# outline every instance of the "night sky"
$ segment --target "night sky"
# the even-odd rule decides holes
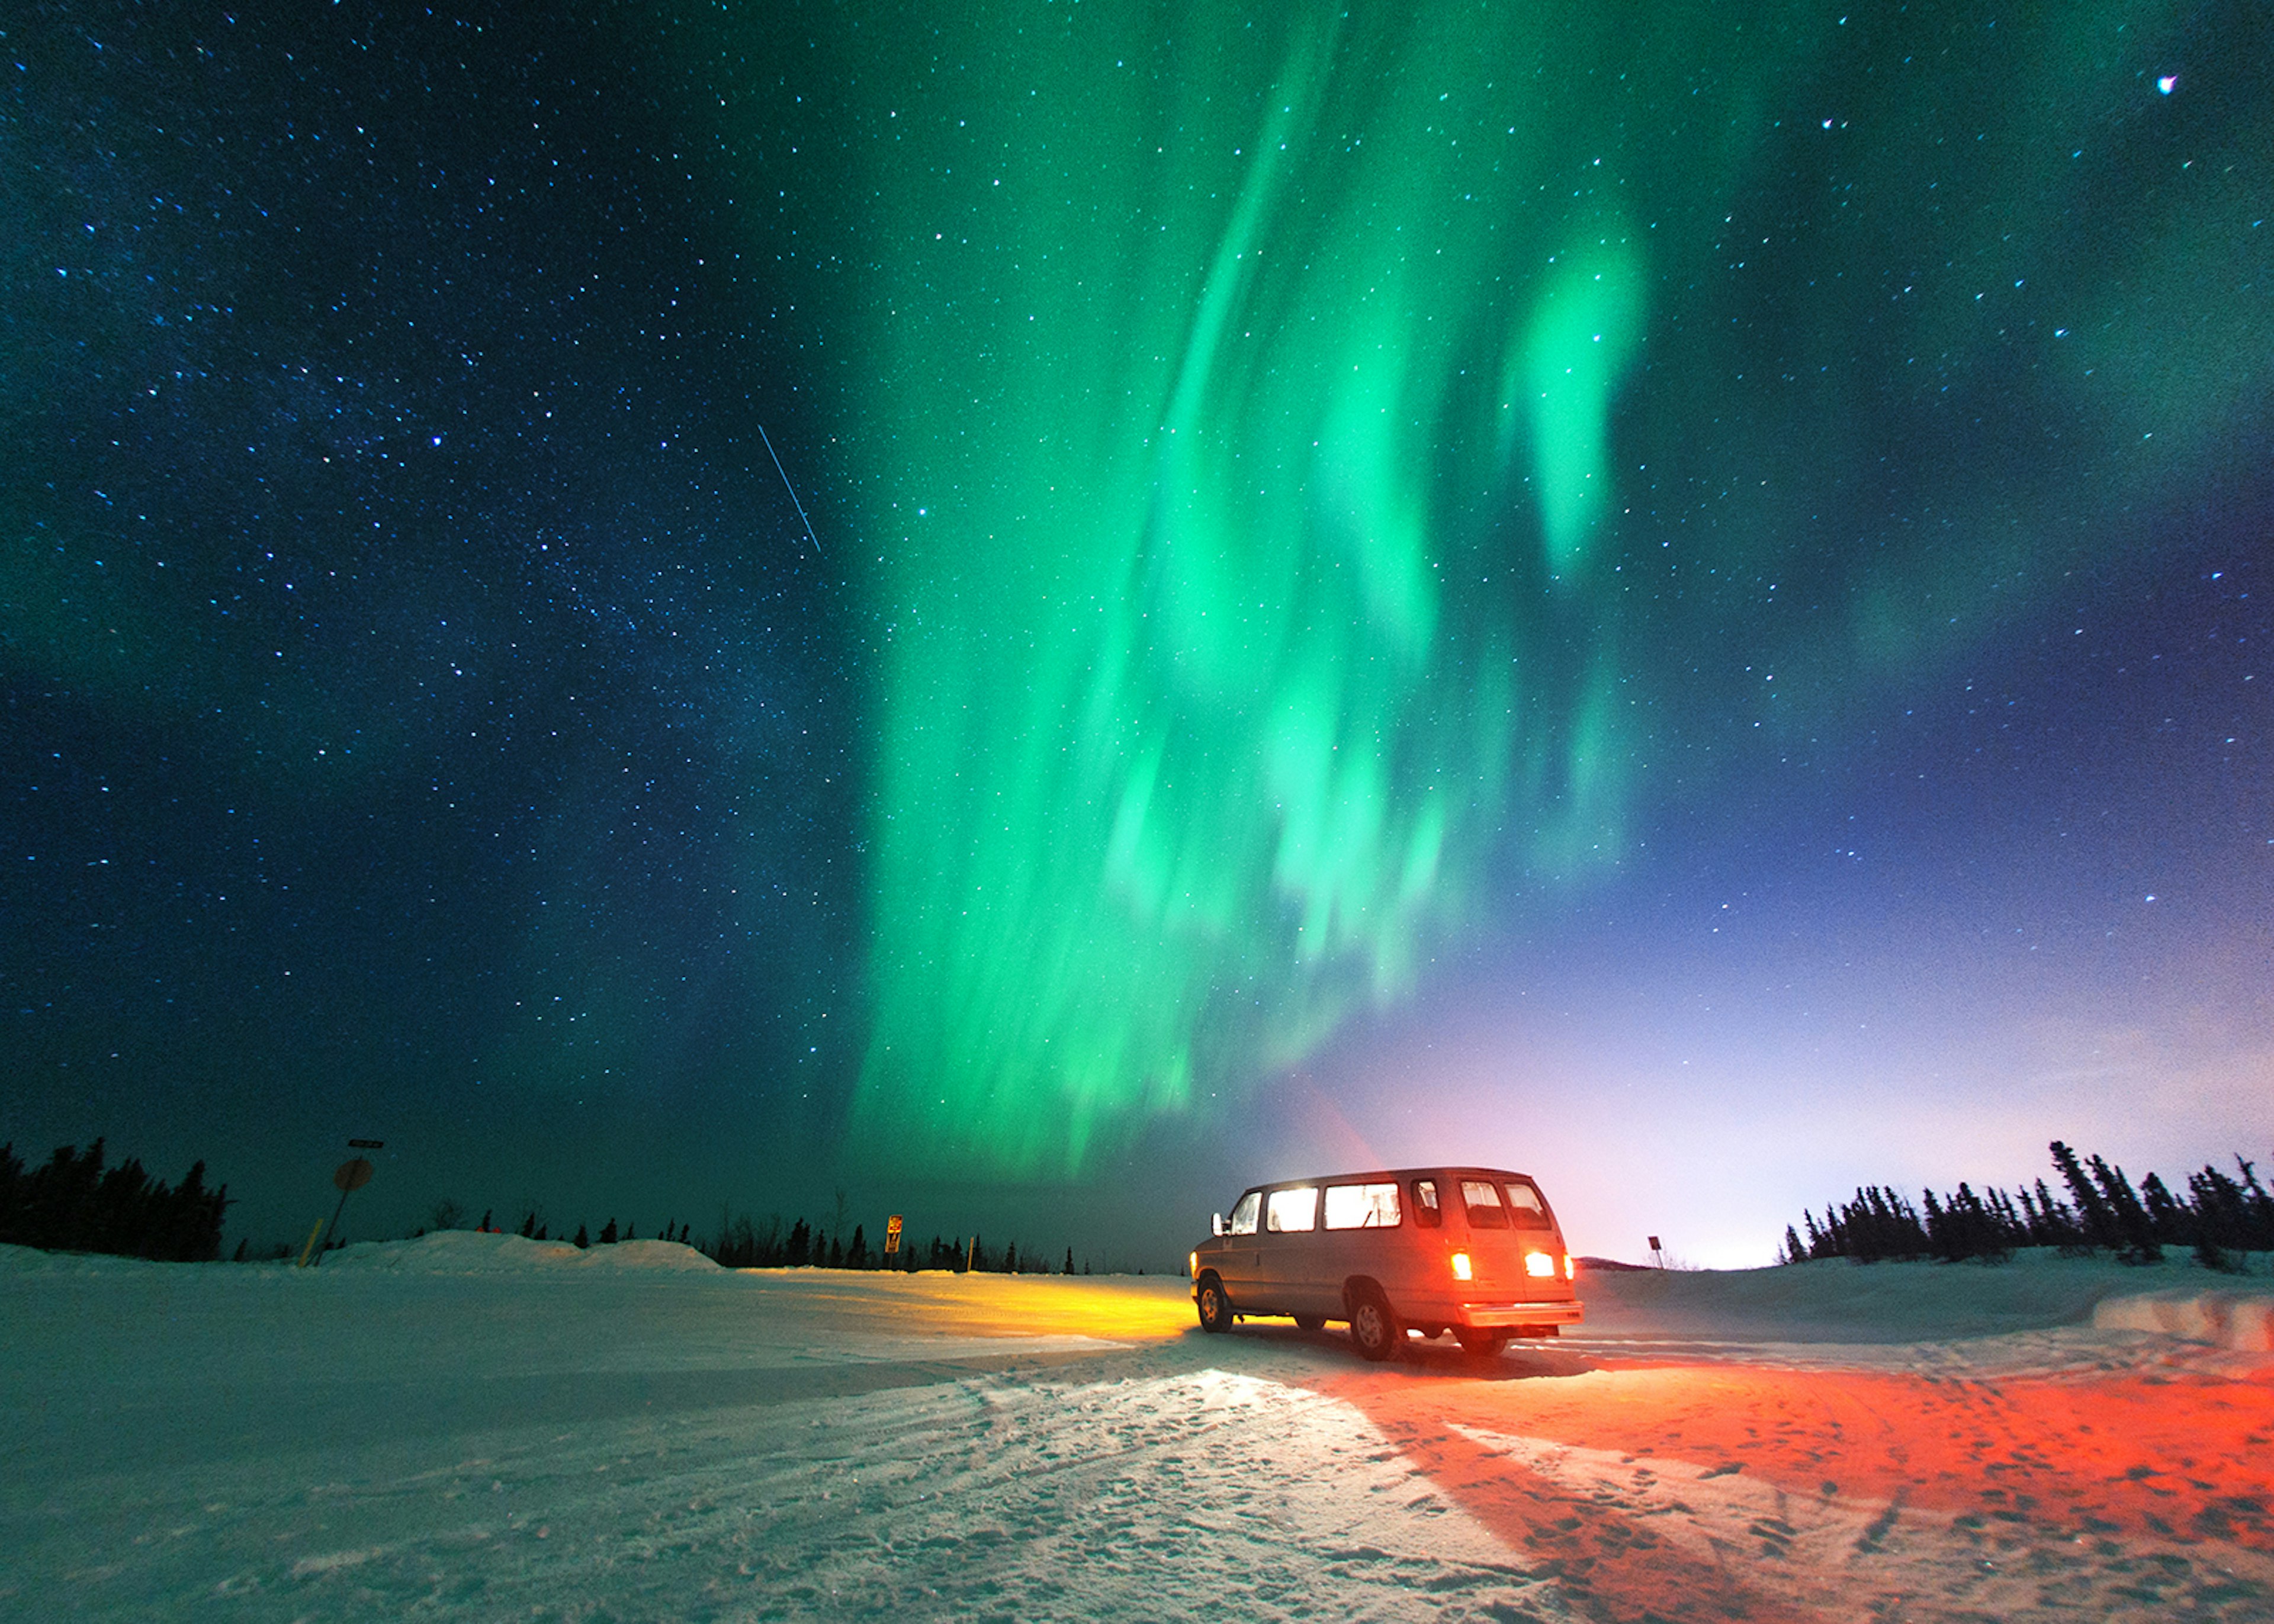
[[[508,1219],[716,1226],[720,1207],[967,1233],[1161,1267],[1254,1179],[1447,1158],[1536,1172],[1580,1251],[1766,1262],[1786,1221],[1861,1182],[2017,1182],[2060,1136],[2142,1171],[2274,1152],[2274,23],[2263,5],[1742,5],[793,4],[436,11],[347,3],[318,8],[24,4],[0,32],[0,1133],[29,1157],[101,1134],[170,1178],[203,1156],[255,1246],[305,1232],[350,1135],[388,1141],[350,1229],[402,1234],[445,1197]]]

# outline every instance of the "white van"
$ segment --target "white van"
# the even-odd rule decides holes
[[[1357,1350],[1369,1359],[1386,1359],[1406,1343],[1408,1331],[1433,1339],[1450,1329],[1470,1352],[1497,1355],[1511,1337],[1550,1337],[1582,1320],[1574,1266],[1549,1205],[1530,1176],[1502,1169],[1457,1167],[1356,1173],[1266,1184],[1248,1189],[1190,1257],[1193,1293],[1203,1329],[1218,1334],[1249,1316],[1286,1316],[1307,1330],[1332,1320],[1348,1323]]]

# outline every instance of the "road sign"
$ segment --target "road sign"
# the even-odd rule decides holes
[[[348,1142],[350,1148],[364,1149],[380,1149],[384,1147],[384,1141],[375,1139],[350,1139]]]
[[[885,1247],[885,1254],[889,1257],[897,1253],[903,1230],[903,1217],[900,1214],[892,1214],[888,1217]]]
[[[323,1251],[328,1247],[349,1195],[369,1182],[373,1175],[373,1163],[358,1155],[341,1164],[335,1171],[332,1181],[342,1192],[329,1227],[324,1230],[321,1243],[314,1243],[312,1230],[312,1248],[303,1252],[299,1262],[304,1267],[320,1262]]]

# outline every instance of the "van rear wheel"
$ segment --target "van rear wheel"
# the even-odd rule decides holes
[[[1293,1322],[1299,1330],[1306,1332],[1315,1332],[1322,1328],[1325,1322],[1323,1317],[1312,1314],[1297,1314],[1292,1316]]]
[[[1204,1331],[1210,1334],[1220,1334],[1230,1329],[1233,1322],[1233,1310],[1219,1278],[1211,1272],[1201,1276],[1197,1295],[1197,1305],[1200,1323]]]
[[[1510,1339],[1508,1333],[1479,1328],[1461,1327],[1456,1332],[1462,1349],[1471,1355],[1487,1357],[1497,1357],[1505,1350]]]
[[[1351,1302],[1350,1326],[1353,1344],[1363,1357],[1377,1362],[1388,1359],[1397,1351],[1405,1335],[1386,1299],[1377,1289],[1368,1287],[1353,1293]]]

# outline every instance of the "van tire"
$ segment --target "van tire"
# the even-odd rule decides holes
[[[1404,1341],[1404,1331],[1381,1290],[1370,1284],[1353,1289],[1350,1297],[1350,1327],[1352,1342],[1362,1357],[1377,1362],[1387,1360],[1396,1354]]]
[[[1212,1272],[1203,1274],[1199,1282],[1196,1298],[1200,1323],[1205,1333],[1220,1334],[1229,1330],[1233,1324],[1233,1310],[1219,1277]]]
[[[1291,1316],[1298,1329],[1308,1333],[1321,1331],[1325,1322],[1323,1317],[1313,1314],[1297,1314]]]
[[[1460,1345],[1466,1353],[1483,1357],[1495,1357],[1503,1352],[1510,1339],[1508,1333],[1479,1328],[1474,1329],[1464,1327],[1456,1330]]]

